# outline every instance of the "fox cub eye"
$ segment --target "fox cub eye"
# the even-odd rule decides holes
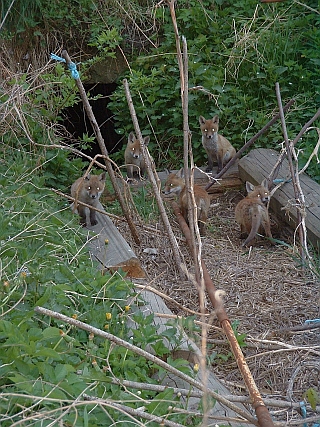
[[[203,131],[207,132],[209,130],[206,129]]]
[[[90,188],[92,187],[88,186],[88,190],[92,189]]]
[[[97,187],[97,191],[101,190],[99,189],[101,188]]]

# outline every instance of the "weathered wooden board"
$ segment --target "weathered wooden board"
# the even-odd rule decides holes
[[[95,232],[96,236],[92,238],[88,241],[88,245],[91,257],[99,261],[102,269],[115,271],[121,268],[130,278],[144,278],[145,274],[138,259],[129,245],[108,216],[98,212],[96,213],[98,224],[94,226],[88,226],[87,228]],[[98,209],[104,210],[103,206],[99,203]]]
[[[268,176],[279,157],[279,153],[271,149],[264,149],[260,148],[249,151],[251,152],[240,160],[238,165],[240,178],[244,181],[249,181],[255,185],[262,182],[262,180]],[[301,174],[300,177],[301,188],[305,198],[306,206],[306,223],[308,240],[316,247],[320,248],[320,185],[318,184],[305,174]],[[294,229],[297,227],[297,210],[295,206],[295,197],[292,182],[288,182],[275,192],[271,199],[270,206],[273,211]],[[278,174],[277,179],[284,179],[291,178],[287,158],[283,162]]]
[[[141,307],[131,305],[133,311],[141,310],[145,317],[151,314],[154,314],[153,324],[158,328],[157,332],[160,337],[170,326],[167,325],[168,320],[173,314],[160,296],[150,290],[151,286],[149,288],[146,283],[146,290],[136,289],[142,297],[146,304]],[[175,344],[170,344],[166,337],[163,337],[164,344],[172,351],[171,356],[174,358],[182,358],[188,360],[192,368],[195,363],[199,363],[199,359],[201,356],[201,352],[194,342],[187,335],[184,331],[179,331],[178,333],[180,342],[178,351]],[[207,381],[207,387],[222,396],[231,395],[230,391],[217,379],[213,372],[209,369],[204,373],[200,368],[195,379],[202,383],[204,376]],[[163,377],[161,384],[169,387],[189,389],[192,391],[197,391],[184,381],[171,373]],[[222,418],[227,417],[237,417],[237,414],[232,410],[224,406],[217,401],[209,413],[213,418],[216,417]],[[196,397],[188,397],[186,404],[190,411],[196,411],[198,410],[201,399]],[[241,423],[226,421],[223,424],[234,427],[242,425]],[[129,320],[129,327],[136,328],[136,324],[131,320]],[[236,404],[240,409],[245,410],[242,404]],[[151,347],[147,350],[154,354],[154,350]]]

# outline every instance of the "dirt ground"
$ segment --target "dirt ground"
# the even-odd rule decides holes
[[[307,268],[304,273],[292,248],[292,231],[272,217],[273,235],[289,244],[272,246],[266,241],[260,240],[250,249],[241,247],[239,228],[234,219],[235,204],[244,197],[244,191],[230,190],[223,194],[212,195],[210,211],[206,236],[201,239],[203,259],[216,288],[226,291],[225,308],[231,322],[238,322],[237,333],[246,335],[246,345],[243,350],[248,366],[263,397],[300,402],[309,388],[320,390],[320,339],[319,328],[300,331],[289,331],[290,328],[304,325],[305,321],[319,318],[319,281]],[[163,227],[160,221],[151,221],[148,225],[160,231],[139,227],[139,235],[142,241],[141,246],[135,245],[125,224],[118,224],[120,231],[132,247],[147,274],[147,282],[173,300],[165,301],[174,314],[184,316],[190,315],[186,309],[199,312],[198,293],[193,283],[180,277],[172,255],[168,237],[162,232]],[[210,329],[208,340],[208,355],[212,357],[212,368],[215,374],[233,393],[247,395],[244,383],[223,333],[218,330],[219,324],[216,318],[211,322],[216,328]],[[168,215],[188,269],[193,270],[191,258],[178,224],[168,202]],[[282,420],[292,415],[280,408],[272,410],[272,414]],[[156,249],[156,254],[147,253],[146,248]],[[211,311],[212,307],[209,301],[207,310]]]

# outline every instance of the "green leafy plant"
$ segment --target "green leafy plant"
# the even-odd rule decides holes
[[[264,5],[257,6],[255,2],[218,2],[214,6],[209,2],[179,2],[176,13],[178,27],[188,42],[189,68],[189,118],[195,162],[200,165],[206,161],[202,147],[198,121],[199,115],[210,116],[218,113],[221,118],[221,131],[238,149],[264,126],[277,106],[274,83],[279,82],[283,99],[296,98],[296,105],[287,116],[289,137],[294,137],[307,120],[313,116],[317,109],[319,93],[318,65],[315,53],[320,36],[318,15],[299,4],[270,6]],[[147,55],[139,56],[132,63],[130,69],[123,77],[127,78],[143,135],[152,135],[149,148],[158,167],[180,167],[182,163],[182,115],[179,82],[180,77],[177,63],[172,22],[168,9],[158,9],[156,16],[161,20],[160,44]],[[123,88],[121,83],[113,96],[113,102],[109,105],[115,115],[116,125],[119,133],[128,134],[132,127]],[[278,148],[283,139],[280,121],[270,131],[259,139],[255,146]],[[311,136],[305,134],[303,144],[309,147],[314,143]],[[308,172],[317,179],[315,172],[316,164],[315,159]],[[123,154],[118,152],[116,159]]]
[[[305,392],[303,397],[310,403],[311,407],[314,411],[316,410],[316,406],[320,403],[320,397],[319,393],[316,389],[312,388],[310,388]]]
[[[143,390],[137,394],[129,389],[123,389],[113,382],[112,378],[152,384],[157,381],[152,377],[158,370],[160,379],[165,371],[132,351],[115,345],[109,341],[51,318],[46,318],[34,312],[35,306],[47,307],[54,311],[74,318],[128,341],[143,349],[151,346],[161,357],[170,354],[163,337],[152,324],[153,314],[146,317],[140,312],[132,312],[127,300],[134,295],[131,282],[124,279],[120,273],[102,274],[90,260],[83,245],[85,233],[66,203],[45,187],[46,174],[36,168],[38,157],[22,150],[18,151],[8,146],[0,164],[0,189],[2,197],[0,208],[0,298],[1,304],[0,327],[0,392],[2,396],[0,407],[1,426],[11,426],[15,421],[25,426],[38,415],[45,424],[62,418],[65,423],[83,426],[101,426],[106,424],[106,413],[102,406],[83,400],[84,394],[93,399],[100,397],[116,401],[133,408],[141,406],[141,399],[146,399],[146,411],[161,417],[171,405],[183,407],[183,402],[169,389],[165,392]],[[107,408],[108,417],[124,423],[130,422],[128,416],[114,408]],[[194,375],[187,362],[182,360],[172,360],[168,357],[168,363],[190,375]],[[174,342],[175,329],[166,330],[166,337]],[[185,416],[172,413],[171,420],[183,422]],[[127,323],[130,316],[138,327],[130,329]],[[72,167],[70,162],[62,166],[70,171]]]

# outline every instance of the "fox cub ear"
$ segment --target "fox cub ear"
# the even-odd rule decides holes
[[[145,138],[144,136],[144,145],[147,146],[148,145],[150,140],[150,136],[146,136]]]
[[[135,141],[136,138],[135,137],[134,133],[132,132],[131,131],[128,137],[128,142],[132,142],[131,143]]]
[[[214,123],[219,124],[219,119],[218,115],[216,115],[212,118],[213,122]]]
[[[206,120],[202,115],[201,117],[200,115],[199,120],[200,125],[205,124]]]
[[[106,172],[102,172],[104,173],[100,174],[99,180],[101,181],[105,181],[106,179]]]
[[[246,183],[246,187],[247,193],[249,193],[253,191],[254,189],[254,185],[252,184],[248,181]]]
[[[183,178],[184,176],[184,168],[181,168],[176,174],[177,177],[179,178]]]
[[[269,180],[266,178],[262,181],[261,185],[266,189],[269,190],[271,186],[270,184],[271,184]]]

